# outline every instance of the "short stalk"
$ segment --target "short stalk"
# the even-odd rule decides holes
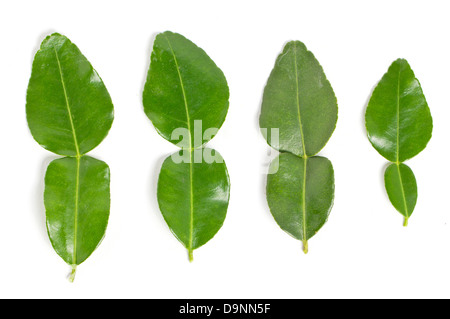
[[[193,262],[193,250],[189,249],[188,251],[189,257],[189,261],[192,262]]]
[[[406,227],[408,226],[409,218],[407,217],[405,217],[404,224],[403,226]]]
[[[308,252],[308,242],[307,240],[303,240],[303,251],[306,255]]]
[[[69,276],[68,280],[72,283],[74,282],[76,274],[77,265],[72,265],[72,270],[70,275]]]

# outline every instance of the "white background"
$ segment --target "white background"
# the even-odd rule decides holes
[[[159,1],[11,0],[0,2],[0,144],[0,297],[120,298],[371,298],[450,297],[449,169],[449,142],[450,3],[446,1],[360,1],[262,1]],[[68,36],[80,49],[101,75],[112,97],[115,107],[115,119],[108,137],[90,154],[108,163],[111,169],[112,204],[110,222],[104,241],[89,259],[79,267],[75,283],[71,284],[65,279],[71,268],[53,251],[46,233],[43,200],[43,178],[48,162],[57,157],[39,146],[29,134],[25,114],[25,97],[33,57],[45,35],[56,31]],[[154,37],[165,29],[181,33],[205,50],[226,75],[231,93],[229,113],[218,135],[208,145],[217,149],[226,161],[231,179],[231,198],[225,225],[209,243],[194,252],[194,262],[190,265],[185,249],[174,237],[163,220],[156,201],[156,182],[163,159],[178,149],[158,135],[143,111],[141,97]],[[269,148],[259,131],[258,120],[263,89],[276,58],[287,40],[303,41],[321,63],[335,91],[339,105],[339,117],[335,134],[320,154],[328,157],[334,165],[336,182],[335,204],[328,222],[310,242],[310,253],[304,256],[301,244],[282,231],[273,220],[265,200],[265,176]],[[433,137],[425,150],[408,163],[416,175],[419,191],[417,206],[407,228],[402,228],[403,218],[391,205],[384,190],[383,173],[387,163],[368,143],[364,126],[364,111],[372,89],[396,58],[407,58],[421,83],[434,119]]]

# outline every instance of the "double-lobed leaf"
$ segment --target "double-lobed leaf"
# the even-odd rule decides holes
[[[431,137],[433,127],[431,113],[419,82],[407,61],[403,59],[399,59],[393,62],[374,90],[367,107],[365,118],[368,137],[372,145],[379,153],[393,164],[388,167],[385,172],[385,187],[390,200],[393,205],[405,218],[405,227],[408,223],[408,220],[412,214],[417,200],[417,186],[415,177],[411,169],[402,163],[418,154],[425,148]]]
[[[179,34],[167,31],[156,36],[151,57],[151,62],[143,95],[144,110],[161,136],[182,148],[198,148],[213,138],[214,134],[208,134],[207,129],[219,129],[224,122],[228,109],[229,101],[229,90],[224,74],[204,51],[189,40]],[[201,120],[201,129],[193,124],[197,120]],[[185,130],[185,136],[180,137],[180,128]]]
[[[181,35],[167,31],[157,35],[154,43],[150,66],[143,94],[144,111],[152,122],[159,134],[167,140],[179,146],[182,150],[168,157],[163,164],[159,177],[157,196],[160,209],[171,231],[188,250],[190,262],[193,260],[193,250],[208,242],[220,229],[225,219],[229,199],[230,183],[226,166],[218,152],[201,146],[211,140],[224,121],[228,110],[229,89],[224,74],[203,50]],[[179,162],[180,156],[186,160]],[[203,156],[212,153],[216,154],[211,156]],[[195,155],[200,153],[200,159]]]
[[[76,267],[88,258],[100,243],[105,234],[110,208],[110,177],[109,168],[106,163],[84,155],[98,145],[106,136],[112,124],[113,118],[113,106],[110,96],[98,74],[76,46],[65,36],[55,33],[45,39],[35,56],[27,93],[26,109],[28,125],[33,136],[38,143],[48,150],[67,157],[52,161],[46,171],[44,201],[46,213],[48,235],[55,250],[65,262],[72,266],[72,274],[70,280],[74,279]]]
[[[269,130],[265,137],[269,145],[282,152],[271,164],[267,181],[267,199],[272,214],[281,228],[297,239],[303,241],[305,254],[308,250],[308,240],[317,233],[327,220],[333,204],[334,196],[334,172],[330,161],[323,157],[314,157],[326,144],[336,127],[338,109],[335,94],[321,66],[312,53],[300,41],[291,41],[286,44],[283,51],[278,57],[265,87],[260,118],[260,128]]]

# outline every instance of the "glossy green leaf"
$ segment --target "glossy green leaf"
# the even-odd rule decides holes
[[[181,35],[167,31],[157,35],[151,56],[151,63],[143,95],[144,110],[161,136],[182,148],[198,148],[215,136],[206,131],[211,128],[219,129],[224,121],[228,110],[229,91],[225,77],[222,72],[203,50]],[[201,127],[195,125],[195,120],[201,120]]]
[[[325,145],[331,136],[335,128],[337,119],[337,101],[331,86],[325,75],[321,66],[312,53],[308,51],[304,44],[298,41],[291,41],[285,46],[283,51],[277,59],[264,91],[260,121],[260,127],[267,129],[279,129],[279,140],[272,140],[270,133],[266,138],[269,144],[275,149],[292,153],[301,156],[311,156],[317,154]]]
[[[100,243],[104,236],[109,217],[110,203],[110,182],[109,167],[103,162],[84,155],[98,145],[108,133],[113,120],[113,106],[110,96],[98,74],[76,46],[64,36],[55,33],[45,39],[35,56],[27,93],[26,111],[29,128],[36,141],[47,150],[67,157],[53,161],[49,166],[45,178],[45,191],[44,198],[46,213],[48,234],[55,250],[65,262],[72,266],[71,282],[73,281],[77,266],[87,259]]]
[[[74,270],[80,264],[88,258],[100,243],[105,234],[109,216],[110,204],[110,173],[108,165],[101,161],[88,156],[83,156],[79,158],[72,158],[68,157],[55,160],[48,167],[45,178],[45,185],[44,200],[46,211],[48,235],[55,250],[65,262],[72,266]]]
[[[168,157],[163,163],[159,177],[157,194],[159,206],[166,222],[175,236],[187,248],[191,261],[193,257],[193,251],[206,243],[216,234],[221,227],[225,219],[230,195],[230,184],[227,169],[223,159],[217,151],[207,148],[188,151],[190,150],[182,150]],[[208,164],[204,159],[196,162],[195,153],[204,152],[212,153],[217,161]],[[180,163],[180,159],[185,160]]]
[[[407,165],[394,163],[387,168],[385,172],[385,187],[392,205],[405,217],[405,226],[407,226],[409,217],[412,215],[417,199],[417,186],[415,177],[411,169]]]
[[[396,209],[405,217],[405,226],[407,226],[409,218],[413,212],[417,198],[417,187],[414,175],[410,168],[402,163],[418,154],[425,148],[431,137],[433,127],[431,113],[420,85],[407,61],[403,59],[398,59],[392,63],[388,71],[380,81],[374,90],[367,107],[365,118],[368,137],[373,146],[381,155],[394,164],[390,165],[385,172],[385,186],[391,202]]]
[[[113,119],[113,106],[109,95],[100,77],[77,47],[64,36],[55,33],[44,40],[34,59],[31,76],[28,87],[26,109],[28,124],[33,136],[38,143],[48,150],[61,155],[70,156],[82,155],[96,147],[106,136],[111,126]]]
[[[319,157],[301,158],[292,154],[286,153],[282,153],[271,162],[270,172],[275,172],[268,175],[267,184],[267,199],[272,214],[280,227],[296,239],[303,241],[305,254],[308,250],[308,245],[307,241],[317,233],[326,222],[333,205],[334,197],[334,171],[331,163],[327,158]]]
[[[193,260],[193,250],[208,242],[222,226],[225,218],[228,204],[230,183],[226,167],[219,153],[209,148],[200,147],[213,138],[224,121],[228,110],[229,92],[225,76],[204,51],[181,35],[167,31],[157,35],[154,44],[149,71],[143,94],[144,110],[161,136],[182,148],[180,152],[175,153],[166,159],[160,172],[157,195],[160,209],[170,229],[188,250],[190,262]]]
[[[432,131],[432,120],[430,111],[420,85],[407,61],[403,59],[397,59],[390,67],[388,71],[383,77],[374,90],[366,111],[366,124],[369,140],[377,151],[388,160],[392,162],[402,162],[413,157],[422,151],[426,146],[431,137]]]

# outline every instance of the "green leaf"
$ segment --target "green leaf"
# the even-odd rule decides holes
[[[45,177],[45,185],[44,200],[46,212],[48,234],[55,250],[65,262],[74,267],[73,275],[77,266],[87,259],[98,246],[104,237],[109,217],[110,203],[110,173],[108,165],[101,161],[88,156],[83,156],[79,158],[68,157],[55,160],[49,164]]]
[[[110,96],[98,74],[76,46],[64,36],[55,33],[45,39],[35,57],[27,93],[26,111],[29,128],[36,141],[47,150],[70,157],[55,160],[49,165],[45,178],[45,187],[44,200],[46,211],[48,234],[55,250],[73,269],[69,280],[74,280],[77,265],[85,261],[100,243],[104,236],[108,221],[110,205],[110,178],[109,167],[103,162],[83,155],[98,145],[108,133],[113,121],[113,106]]]
[[[167,31],[157,35],[151,56],[151,63],[143,95],[144,110],[161,136],[182,148],[196,148],[201,146],[212,138],[216,132],[206,131],[211,128],[219,129],[224,121],[228,110],[229,91],[225,77],[222,72],[203,50],[181,35]],[[201,126],[195,124],[195,120],[201,120]]]
[[[285,46],[283,51],[277,59],[273,70],[265,87],[260,118],[260,127],[268,129],[279,129],[279,141],[272,139],[270,133],[266,138],[269,145],[278,150],[292,153],[301,156],[311,156],[317,154],[325,145],[331,136],[335,128],[337,119],[337,101],[331,86],[325,75],[321,66],[312,53],[306,49],[305,45],[298,41],[291,41]]]
[[[366,111],[366,126],[370,142],[379,153],[388,160],[392,162],[402,162],[413,157],[422,151],[426,146],[431,137],[432,131],[432,120],[430,111],[420,85],[407,61],[403,59],[397,59],[390,67],[388,71],[383,77],[374,90]]]
[[[413,212],[417,198],[417,187],[414,175],[409,167],[401,163],[415,156],[425,148],[431,137],[433,127],[431,113],[420,85],[407,61],[403,59],[398,59],[392,63],[388,71],[379,82],[373,92],[366,111],[365,118],[368,137],[373,146],[381,155],[394,164],[389,166],[385,173],[385,186],[392,205],[405,217],[405,226],[407,226],[409,218]]]
[[[56,33],[46,38],[42,43],[40,50],[36,53],[33,65],[27,93],[26,113],[29,127],[34,138],[39,144],[48,150],[61,155],[70,156],[75,156],[84,154],[96,147],[106,136],[111,126],[113,119],[113,105],[110,97],[100,77],[88,61],[74,44],[64,36]]]
[[[160,209],[169,227],[178,240],[187,248],[191,262],[193,257],[193,251],[206,243],[216,234],[221,227],[226,216],[230,193],[230,183],[227,169],[222,157],[217,151],[207,148],[194,150],[182,150],[169,156],[163,163],[159,177],[157,195]],[[211,153],[216,158],[215,162],[209,163],[201,159],[202,153],[206,154]],[[195,159],[199,155],[200,160]]]
[[[415,177],[411,169],[407,165],[394,163],[387,168],[385,172],[385,187],[392,205],[405,217],[405,226],[407,226],[409,218],[412,214],[417,200],[417,186]]]
[[[280,227],[296,239],[303,241],[305,254],[308,250],[308,245],[307,241],[317,233],[326,222],[333,205],[334,197],[334,171],[331,163],[327,158],[321,157],[301,158],[289,153],[282,153],[272,161],[267,182],[267,199],[272,214]]]

